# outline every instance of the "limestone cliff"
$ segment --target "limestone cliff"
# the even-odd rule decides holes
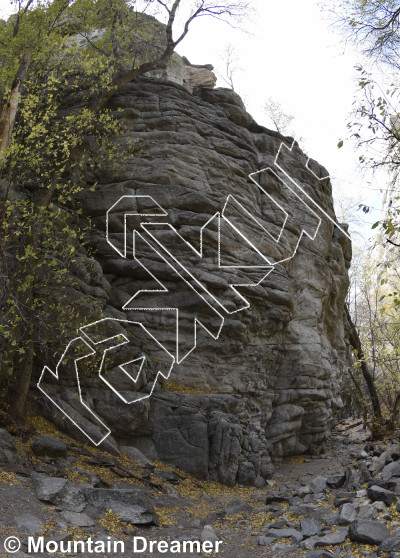
[[[179,347],[183,355],[193,347],[193,316],[197,316],[213,335],[198,327],[195,349],[179,364],[175,364],[167,382],[158,381],[151,397],[127,404],[95,376],[85,375],[80,378],[86,401],[111,429],[114,439],[122,445],[135,445],[151,458],[158,459],[205,478],[232,484],[236,482],[261,485],[274,469],[270,460],[286,455],[319,451],[329,433],[340,405],[341,378],[350,360],[344,329],[344,309],[351,252],[350,240],[324,214],[335,220],[331,188],[326,169],[307,159],[297,145],[291,148],[291,140],[257,124],[247,112],[239,96],[229,89],[213,89],[210,67],[190,67],[175,81],[153,77],[138,79],[113,98],[110,107],[124,129],[117,143],[132,154],[116,168],[94,169],[87,182],[96,186],[81,199],[82,208],[95,224],[90,236],[99,267],[97,279],[82,276],[83,282],[102,285],[105,316],[115,318],[116,332],[130,332],[122,321],[142,322],[172,350],[177,327],[174,310],[146,311],[141,308],[179,309]],[[186,240],[199,249],[200,233],[206,222],[203,257],[197,257],[164,225],[149,226],[136,258],[120,256],[106,241],[106,212],[123,196],[136,196],[137,212],[151,216],[155,209],[146,205],[152,198],[168,215],[140,220],[169,223]],[[148,340],[131,331],[131,345],[150,357],[133,390],[126,377],[116,376],[109,382],[132,402],[138,397],[130,392],[147,393],[163,356],[148,346]],[[109,232],[115,246],[124,247],[124,216],[131,207],[127,201],[110,214]],[[184,280],[167,265],[175,257],[194,272]],[[73,425],[54,416],[56,410],[43,398],[40,404],[44,412],[72,433]],[[114,355],[110,373],[129,358],[125,347]],[[62,397],[74,408],[73,385],[65,381]],[[140,228],[139,217],[129,217],[126,223],[129,231]],[[225,209],[232,226],[211,218]],[[206,305],[197,292],[203,288],[210,294]],[[291,176],[303,190],[287,188]],[[157,288],[157,280],[166,288],[166,292],[147,292]],[[219,233],[222,260],[218,265],[217,238]],[[274,268],[257,286],[257,282],[269,271],[265,255]],[[278,238],[286,217],[286,234]],[[219,315],[225,319],[218,337]],[[140,291],[140,300],[126,305]],[[303,235],[296,251],[302,228],[310,237]],[[252,284],[233,291],[231,286]],[[200,87],[203,74],[207,87]],[[240,295],[249,303],[247,309]],[[279,152],[280,166],[275,163]]]

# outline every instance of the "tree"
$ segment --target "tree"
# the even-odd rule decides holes
[[[355,262],[352,267],[348,304],[349,339],[354,351],[354,368],[351,372],[351,378],[356,388],[355,397],[358,401],[366,422],[370,425],[372,433],[378,438],[399,425],[400,397],[400,322],[398,318],[400,279],[398,265],[390,264],[384,273],[378,263],[392,256],[383,254],[384,249],[378,243],[373,250],[357,250],[355,256]]]
[[[399,69],[399,50],[400,44],[399,40],[400,22],[400,3],[396,0],[345,0],[334,10],[339,17],[339,22],[341,26],[347,27],[347,33],[354,42],[361,46],[363,52],[368,56],[378,62],[382,62],[394,68]]]
[[[106,108],[108,101],[130,81],[152,70],[165,68],[195,19],[204,16],[232,19],[244,16],[249,3],[240,1],[214,2],[210,0],[164,0],[148,0],[141,3],[124,0],[19,0],[16,13],[0,26],[0,56],[3,62],[0,72],[0,140],[0,383],[4,406],[15,419],[22,421],[35,359],[57,345],[57,338],[82,325],[82,316],[101,318],[101,304],[84,295],[77,297],[75,267],[87,264],[88,256],[82,248],[85,228],[90,225],[81,218],[75,197],[84,189],[96,186],[86,179],[87,170],[105,160],[113,164],[119,155],[107,139],[120,132]],[[161,14],[165,20],[164,26],[152,16]],[[79,299],[71,301],[71,292]],[[137,10],[141,5],[145,12]]]
[[[224,81],[229,88],[235,91],[234,78],[237,71],[241,69],[238,64],[239,64],[239,57],[235,48],[235,46],[228,42],[221,56],[222,63],[223,63],[223,72],[217,72],[218,76]]]
[[[291,127],[294,120],[293,116],[285,113],[280,103],[276,101],[270,97],[265,104],[264,111],[273,125],[277,131],[283,135],[289,135],[294,137],[294,133],[292,127]]]
[[[354,104],[353,118],[348,124],[351,138],[355,140],[356,146],[360,153],[359,159],[362,166],[371,170],[384,169],[388,171],[390,186],[389,190],[388,209],[397,195],[400,164],[400,82],[398,76],[400,65],[400,2],[396,0],[344,0],[335,11],[337,21],[349,39],[359,46],[366,57],[366,63],[372,64],[371,68],[367,68],[362,65],[357,66],[359,91]],[[385,232],[385,239],[393,241],[399,228],[398,210],[388,212],[380,224]],[[343,146],[342,140],[337,146]]]
[[[141,55],[135,56],[134,63],[129,62],[125,68],[121,66],[121,56],[124,46],[118,39],[122,36],[126,39],[131,36],[133,28],[131,27],[129,34],[121,30],[125,27],[123,8],[127,7],[125,0],[120,0],[119,4],[115,1],[106,0],[107,8],[110,12],[111,17],[110,26],[110,37],[111,47],[106,54],[114,61],[110,79],[106,86],[96,97],[90,106],[91,110],[95,111],[100,109],[119,91],[128,83],[137,77],[150,71],[165,68],[176,48],[188,34],[190,26],[195,19],[206,16],[222,19],[227,16],[233,19],[237,19],[243,16],[249,9],[249,2],[238,0],[219,2],[211,0],[196,0],[187,4],[181,0],[149,0],[144,4],[165,21],[165,32],[164,41],[154,43],[154,36],[147,46],[151,44],[152,48],[146,52],[144,61]],[[179,12],[182,8],[186,8],[185,12],[184,21],[179,30],[177,23]],[[156,35],[159,40],[160,35],[158,31]]]

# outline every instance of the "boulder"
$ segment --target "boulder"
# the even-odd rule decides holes
[[[31,446],[32,451],[36,456],[57,457],[65,457],[67,454],[67,447],[65,443],[48,435],[40,435],[36,437]]]
[[[5,430],[0,428],[0,463],[15,464],[19,463],[20,459],[19,458],[17,449],[15,444],[13,438],[10,433]]]
[[[131,458],[141,466],[145,468],[154,469],[155,467],[154,463],[148,459],[147,458],[138,448],[131,446],[121,446],[121,450],[128,454]]]
[[[355,506],[351,503],[344,503],[340,509],[339,518],[339,522],[338,520],[339,525],[348,525],[354,520],[355,520],[357,512],[356,511]]]
[[[158,518],[147,494],[142,489],[122,489],[86,488],[82,489],[88,503],[101,511],[105,511],[110,509],[116,513],[121,520],[136,525],[158,525]]]
[[[348,529],[338,529],[339,532],[329,533],[325,535],[317,537],[315,541],[315,546],[319,546],[334,545],[342,544],[346,539],[348,535]]]
[[[384,468],[388,464],[392,462],[400,459],[400,447],[397,443],[391,446],[380,455],[377,460],[372,463],[370,467],[370,473],[374,476],[380,473]]]
[[[200,538],[201,542],[204,542],[209,541],[213,543],[214,543],[223,539],[217,535],[211,525],[205,525],[203,529],[200,534]]]
[[[383,552],[395,552],[400,551],[400,534],[395,535],[391,536],[390,536],[383,541],[380,545],[378,549],[377,554],[379,555]]]
[[[319,181],[329,173],[315,161],[310,162],[300,148],[279,134],[257,124],[247,112],[239,95],[224,88],[195,87],[192,93],[177,83],[160,81],[153,76],[136,79],[111,99],[109,108],[125,132],[115,140],[118,149],[129,148],[140,136],[141,148],[119,166],[105,164],[89,171],[88,182],[97,184],[95,193],[85,189],[79,200],[86,216],[91,217],[94,225],[89,237],[101,272],[106,276],[110,288],[105,315],[119,317],[134,352],[143,351],[148,357],[145,376],[134,387],[125,374],[115,378],[115,388],[133,398],[140,392],[147,398],[127,406],[108,388],[96,382],[96,377],[82,377],[82,386],[95,411],[124,446],[136,446],[151,460],[158,459],[200,477],[229,484],[260,484],[272,474],[271,457],[320,452],[342,405],[340,396],[342,372],[351,361],[345,341],[344,303],[348,286],[348,269],[351,251],[349,238],[326,218],[322,227],[318,217],[283,183],[278,163],[291,178],[307,185],[307,194],[324,212],[335,219],[330,180]],[[137,215],[149,213],[151,199],[165,210],[168,226],[168,251],[175,261],[189,265],[202,292],[217,299],[231,316],[224,323],[220,340],[213,335],[194,347],[194,329],[197,315],[206,327],[217,328],[218,314],[164,262],[147,253],[144,246],[136,262],[117,253],[124,244],[124,217],[128,195]],[[160,351],[151,338],[138,339],[123,322],[122,306],[139,290],[143,304],[177,308],[184,318],[179,325],[179,344],[190,352],[190,359],[182,359],[174,384],[165,389],[160,385],[148,399],[149,388],[156,377]],[[224,210],[228,219],[221,218],[220,241],[224,265],[218,266],[194,254],[185,262],[187,248],[173,231],[183,230],[183,238],[198,239],[201,229],[212,252],[216,213]],[[171,345],[176,341],[176,324],[163,313],[131,311]],[[291,227],[282,231],[286,241],[278,243],[259,232],[266,229],[279,231],[283,225],[273,203],[277,202],[290,217]],[[258,267],[271,253],[275,259],[291,258],[289,266],[278,266],[263,281]],[[247,314],[238,311],[243,303],[229,285],[258,285],[246,288],[250,306]],[[155,278],[168,283],[168,292],[154,292],[151,285]],[[310,230],[320,230],[313,240],[301,236],[304,218]],[[161,226],[151,231],[162,244],[166,238]],[[201,79],[213,77],[203,70],[188,72]],[[110,207],[108,241],[104,234],[106,215]],[[131,217],[132,228],[140,228],[140,217]],[[90,289],[96,281],[85,279],[85,288]],[[255,172],[257,185],[248,175]],[[146,273],[139,260],[146,260]],[[122,205],[114,205],[125,195]],[[73,407],[72,393],[67,402]]]
[[[379,545],[390,536],[390,532],[384,524],[378,521],[359,519],[357,519],[350,524],[349,532],[350,540],[367,544]]]
[[[246,502],[243,500],[235,500],[226,506],[224,513],[226,515],[235,515],[241,513],[250,513],[255,510]]]
[[[302,518],[300,522],[301,528],[301,534],[302,534],[304,538],[310,537],[319,534],[322,529],[322,525],[318,522],[313,519],[309,518]]]
[[[318,535],[308,538],[300,543],[301,547],[306,550],[312,550],[316,546],[325,546],[341,544],[346,540],[348,533],[348,528],[339,527],[337,532],[334,533],[330,532],[322,535]]]
[[[384,488],[374,485],[367,489],[368,496],[371,500],[376,501],[380,501],[384,502],[388,506],[394,503],[397,499],[396,494]]]
[[[64,478],[48,477],[36,473],[32,474],[33,484],[37,498],[42,501],[52,504],[59,507],[64,510],[79,512],[83,511],[86,506],[86,500],[81,490],[75,485]]]
[[[30,534],[34,536],[41,532],[42,528],[44,524],[42,520],[30,514],[22,514],[14,518],[14,522],[20,527],[26,529]]]
[[[378,515],[378,511],[376,507],[376,506],[369,504],[363,504],[365,505],[361,505],[357,514],[357,519],[372,519],[370,520],[376,519]]]
[[[400,462],[398,461],[393,461],[384,467],[381,474],[382,479],[386,481],[387,480],[391,479],[393,477],[400,477]]]
[[[325,477],[321,476],[315,476],[317,477],[313,477],[309,483],[309,485],[311,489],[314,494],[319,493],[325,492],[327,488],[327,480]]]
[[[326,482],[328,487],[333,488],[339,488],[343,486],[346,480],[346,476],[344,472],[343,474],[332,475],[328,477],[327,476]]]
[[[95,525],[95,521],[85,513],[79,513],[72,511],[64,511],[59,515],[68,523],[76,527],[91,527]]]

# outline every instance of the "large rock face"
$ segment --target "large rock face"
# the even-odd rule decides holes
[[[95,224],[90,241],[97,249],[96,258],[110,287],[104,314],[115,319],[115,331],[128,333],[132,340],[113,355],[108,380],[112,388],[90,375],[80,378],[87,402],[111,429],[114,438],[123,445],[136,446],[151,459],[159,459],[205,478],[224,482],[262,485],[273,469],[271,460],[286,455],[320,451],[341,404],[338,394],[349,356],[344,331],[344,309],[351,249],[348,239],[323,213],[335,219],[330,183],[325,169],[312,160],[308,170],[306,157],[296,145],[290,150],[291,140],[256,124],[235,92],[225,89],[197,88],[149,77],[130,83],[109,105],[125,130],[118,140],[121,149],[129,147],[131,155],[115,167],[96,169],[87,181],[97,186],[82,199],[82,207]],[[166,353],[137,327],[122,324],[123,319],[142,323],[172,355],[178,338],[178,359],[165,386],[159,377],[151,397],[139,398],[147,395],[164,363]],[[113,208],[109,216],[109,239],[120,252],[124,252],[124,214],[146,214],[126,218],[126,231],[141,230],[141,237],[136,236],[136,261],[131,256],[132,235],[127,235],[127,258],[122,257],[106,240],[106,212],[123,196],[132,196]],[[117,365],[143,355],[149,357],[135,384],[126,376],[116,373]],[[204,227],[202,256],[194,252],[182,239],[200,250],[200,230]],[[64,396],[73,407],[72,384],[64,386]],[[210,331],[198,326],[196,339],[193,319],[197,318]],[[291,191],[289,174],[306,193],[292,185]],[[161,211],[157,204],[165,210],[166,217],[151,216]],[[279,238],[279,232],[287,217],[285,232]],[[302,229],[310,233],[299,241]],[[124,393],[126,404],[115,392]],[[126,347],[136,347],[133,356]],[[230,285],[246,285],[233,290]]]

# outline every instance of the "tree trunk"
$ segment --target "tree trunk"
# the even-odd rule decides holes
[[[34,351],[33,343],[34,329],[34,321],[28,315],[27,319],[29,320],[26,328],[21,332],[29,342],[26,346],[24,353],[16,363],[15,361],[19,355],[18,350],[14,352],[13,372],[9,378],[7,389],[7,404],[9,408],[11,418],[18,423],[23,423],[25,419],[25,408],[27,397],[29,391],[33,365]],[[28,314],[33,302],[33,281],[31,281],[32,284],[28,286],[27,291],[21,302],[27,305]]]
[[[349,326],[348,332],[350,344],[357,352],[357,358],[360,364],[361,372],[366,383],[372,406],[374,421],[373,430],[375,427],[376,431],[372,433],[378,433],[382,426],[382,415],[379,397],[377,392],[372,374],[367,364],[360,337],[356,328],[352,320],[347,306],[345,306],[345,311]]]
[[[0,119],[0,159],[2,154],[11,144],[12,132],[16,116],[19,100],[22,85],[28,70],[30,62],[30,53],[26,51],[21,60],[20,65],[13,81],[7,101],[4,103]]]

